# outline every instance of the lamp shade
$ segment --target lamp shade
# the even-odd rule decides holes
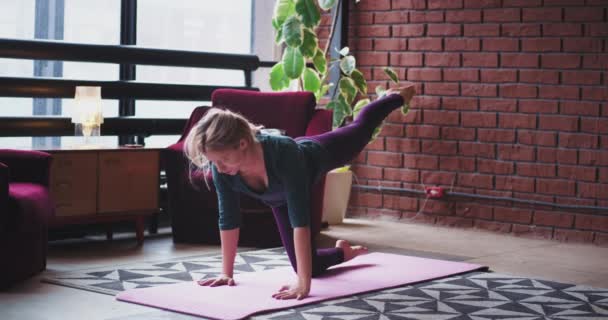
[[[81,86],[76,86],[75,96],[76,104],[72,116],[72,122],[89,126],[99,125],[103,123],[103,119],[101,97],[101,87]]]

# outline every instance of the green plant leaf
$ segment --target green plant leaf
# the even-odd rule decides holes
[[[380,126],[379,124],[379,126],[375,128],[374,132],[372,134],[372,138],[370,142],[376,139],[377,137],[380,133],[382,129],[383,125],[382,123]]]
[[[304,71],[303,76],[303,82],[304,90],[309,91],[315,93],[316,97],[318,95],[321,88],[321,83],[320,79],[318,75],[314,70],[310,68],[306,68]],[[320,97],[317,97],[317,101],[318,99]]]
[[[321,9],[326,10],[328,10],[334,7],[336,3],[336,0],[318,0],[319,5]]]
[[[284,22],[286,21],[288,17],[294,15],[295,11],[295,4],[293,0],[277,0],[275,3],[274,11],[272,20],[272,24],[276,31],[282,28]]]
[[[320,17],[320,12],[316,5],[315,6],[314,0],[296,0],[295,11],[301,16],[301,20],[306,27],[312,28],[318,25],[320,21],[321,15]]]
[[[287,19],[283,25],[282,29],[283,37],[286,43],[290,47],[298,47],[302,44],[303,38],[303,30],[301,21],[294,15],[287,18]]]
[[[332,126],[334,129],[338,127],[343,123],[345,118],[350,115],[352,114],[352,110],[350,109],[350,105],[346,102],[344,96],[340,95],[339,95],[337,99],[335,101],[335,106],[333,109],[333,121]]]
[[[409,104],[405,104],[401,107],[401,111],[403,115],[405,115],[409,112],[410,108],[410,105]]]
[[[350,165],[346,165],[341,167],[340,167],[333,170],[332,171],[332,172],[341,173],[348,172],[350,169]]]
[[[386,67],[383,70],[390,78],[394,83],[399,83],[398,75],[396,74],[392,68]]]
[[[313,58],[317,52],[318,48],[319,50],[318,44],[318,40],[316,34],[311,30],[307,28],[306,27],[303,31],[303,42],[301,46],[300,45],[300,49],[302,53],[305,57]]]
[[[283,64],[282,62],[277,62],[273,67],[270,72],[270,84],[273,91],[279,91],[284,89],[288,87],[289,85],[289,80],[284,73]]]
[[[281,44],[283,42],[282,29],[283,28],[281,28],[276,31],[275,43],[277,44]]]
[[[322,86],[320,91],[319,92],[319,98],[323,97],[328,92],[329,88],[333,86],[333,83],[330,83],[330,84]]]
[[[283,63],[283,67],[285,75],[290,79],[295,79],[299,78],[302,73],[304,69],[305,64],[305,60],[299,49],[300,48],[287,47],[284,52],[282,59]]]
[[[351,74],[351,78],[352,78],[357,88],[362,95],[366,95],[367,93],[367,84],[365,79],[362,73],[357,69],[355,69]]]
[[[344,74],[350,76],[353,71],[356,67],[356,61],[355,57],[349,55],[341,59],[340,64],[340,68]]]
[[[331,101],[324,107],[328,110],[335,110],[336,108],[337,103],[335,101]]]
[[[320,48],[318,48],[313,58],[313,63],[315,67],[320,74],[325,75],[327,70],[327,62],[323,52]]]
[[[355,105],[353,109],[353,118],[355,119],[357,118],[359,113],[363,107],[370,103],[370,99],[366,99],[359,100]]]
[[[346,77],[342,77],[339,82],[339,87],[340,93],[345,99],[346,103],[350,105],[354,100],[354,97],[355,99],[357,93],[357,89],[354,82],[351,78]]]
[[[375,89],[376,93],[378,97],[378,98],[383,97],[383,96],[387,94],[386,93],[387,90],[383,89],[385,88],[381,86],[377,86]]]
[[[349,47],[346,47],[342,48],[339,52],[340,55],[343,56],[347,56],[349,53]]]

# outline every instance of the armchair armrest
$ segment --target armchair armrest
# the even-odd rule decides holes
[[[331,131],[332,129],[333,114],[331,110],[316,109],[313,114],[308,124],[306,129],[305,136],[311,136],[320,134],[326,132]]]
[[[0,149],[0,161],[10,168],[10,173],[9,180],[16,182],[27,182],[38,183],[47,186],[49,185],[49,178],[50,166],[52,158],[50,154],[41,151],[23,150]]]
[[[0,162],[0,233],[4,231],[6,225],[6,221],[8,213],[8,208],[9,192],[8,188],[9,176],[9,168],[4,164]]]

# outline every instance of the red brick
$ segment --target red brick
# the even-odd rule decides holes
[[[543,29],[542,27],[544,37],[559,36],[583,36],[583,29],[581,24],[571,23],[549,23],[547,24],[543,24]]]
[[[581,1],[579,0],[544,0],[544,5],[547,6],[572,6],[581,5]],[[569,8],[565,10],[568,11],[566,10],[571,9]]]
[[[521,10],[518,8],[502,8],[500,9],[487,9],[483,11],[483,18],[484,22],[519,22],[521,18]]]
[[[523,23],[510,23],[508,24],[503,24],[501,28],[502,32],[501,36],[518,37],[533,37],[541,35],[541,24]]]
[[[517,175],[521,176],[538,177],[556,177],[556,166],[554,165],[545,164],[525,163],[517,163]]]
[[[514,174],[514,166],[513,162],[509,162],[499,161],[484,159],[477,159],[477,168],[480,173],[503,174]]]
[[[398,153],[382,152],[369,151],[368,154],[368,164],[373,165],[392,167],[402,167],[402,154]]]
[[[585,34],[586,36],[599,37],[604,37],[608,36],[608,23],[589,23],[585,24]]]
[[[426,0],[392,0],[392,9],[426,9]],[[358,3],[357,6],[359,5]]]
[[[494,158],[496,154],[495,151],[495,144],[468,142],[459,141],[459,154],[467,156],[479,156],[489,158]]]
[[[439,66],[456,67],[460,66],[460,53],[425,53],[425,65],[434,67]]]
[[[455,11],[449,10],[451,11],[446,11],[446,22],[481,22],[481,10],[453,10]]]
[[[391,1],[389,0],[380,0],[378,1],[370,1],[370,3],[361,2],[356,5],[351,7],[355,10],[364,11],[385,10],[390,10],[391,8]]]
[[[604,6],[608,4],[607,0],[587,0],[586,3],[587,5],[592,6]]]
[[[594,54],[590,55],[584,55],[583,58],[583,68],[586,69],[601,69],[603,70],[608,69],[608,55],[606,54]]]
[[[599,168],[599,182],[601,182],[608,183],[608,168]]]
[[[349,26],[372,25],[374,21],[374,13],[370,12],[351,12],[349,15]],[[408,23],[407,16],[407,12],[404,14],[400,13],[399,16],[403,16],[404,19],[398,20],[400,19],[393,19],[393,23]],[[386,19],[395,18],[398,16],[397,14],[386,14],[384,18]],[[325,21],[328,21],[324,18],[322,18],[321,25],[324,25]],[[330,26],[331,20],[329,22],[326,26]]]
[[[565,21],[575,21],[582,22],[599,21],[603,21],[603,12],[595,8],[582,8],[569,8],[565,10]]]
[[[424,110],[424,121],[426,124],[449,125],[459,125],[459,112],[446,111]]]
[[[480,39],[470,38],[444,38],[445,47],[445,51],[480,51]]]
[[[561,204],[573,205],[594,206],[595,204],[595,200],[593,199],[586,199],[574,197],[556,197],[556,203]]]
[[[540,115],[539,115],[539,129],[547,130],[568,131],[578,131],[578,117],[566,116]]]
[[[478,131],[479,136],[478,140],[482,142],[489,142],[510,143],[515,143],[515,131],[513,130],[488,129],[483,129],[479,128]]]
[[[546,194],[566,196],[575,196],[576,183],[573,181],[566,180],[548,179],[536,179],[536,193]]]
[[[441,98],[439,97],[418,95],[414,97],[411,104],[414,108],[427,109],[439,109],[441,104]]]
[[[608,119],[604,118],[582,118],[581,121],[581,131],[584,132],[602,134],[608,134]]]
[[[457,156],[456,157],[450,156],[441,156],[439,164],[441,170],[446,170],[462,172],[462,171],[471,172],[475,171],[475,158],[469,158]]]
[[[440,127],[435,126],[421,125],[411,125],[406,127],[406,136],[410,138],[439,138],[440,134]]]
[[[492,221],[479,220],[475,220],[475,228],[487,230],[495,232],[508,233],[512,230],[511,229],[512,225],[508,223],[504,223]]]
[[[418,66],[418,67],[422,66],[422,60],[423,56],[422,53],[406,52],[391,52],[390,57],[391,65],[398,66]],[[381,64],[383,63],[376,63],[375,66],[382,65],[386,65],[387,63]]]
[[[483,84],[465,83],[461,83],[461,96],[488,97],[495,97],[497,94],[497,89],[496,85],[492,84]]]
[[[450,172],[426,171],[421,171],[421,183],[425,185],[452,185],[456,178],[456,173]]]
[[[607,87],[601,88],[603,87],[583,87],[582,90],[582,98],[585,100],[596,100],[604,102],[608,101],[608,89]]]
[[[564,178],[575,180],[591,181],[592,182],[596,180],[596,168],[592,167],[570,166],[560,165],[558,168],[558,176]]]
[[[462,217],[484,219],[492,219],[493,213],[493,208],[490,206],[485,206],[472,203],[467,203],[457,202],[455,210],[455,215]]]
[[[575,222],[575,228],[578,229],[593,230],[597,231],[608,232],[608,216],[601,216],[581,215],[577,215]]]
[[[593,242],[595,245],[602,246],[608,246],[608,234],[604,233],[595,233],[595,237]]]
[[[407,71],[407,79],[413,81],[441,81],[441,69],[423,68],[409,68]],[[413,105],[417,105],[414,102]]]
[[[538,239],[551,239],[553,234],[553,228],[547,227],[540,227],[532,225],[525,225],[513,224],[512,233],[516,236],[526,237]]]
[[[484,82],[498,83],[503,82],[515,82],[517,78],[517,71],[509,69],[481,69],[481,81]]]
[[[593,240],[593,232],[587,231],[570,230],[564,229],[554,229],[554,239],[567,242],[578,242],[591,243]]]
[[[599,140],[597,135],[569,133],[559,132],[559,146],[567,148],[590,148],[595,149],[599,147]]]
[[[407,40],[405,39],[375,39],[373,40],[374,48],[375,50],[386,51],[403,51],[407,50]]]
[[[475,82],[479,81],[479,69],[453,68],[443,68],[443,75],[444,81],[460,81]]]
[[[463,6],[463,0],[428,0],[428,9],[449,9],[462,8]]]
[[[558,84],[560,79],[558,71],[540,70],[520,70],[519,73],[520,82],[525,83],[550,84]]]
[[[523,53],[501,53],[501,66],[504,67],[529,68],[534,68],[538,67],[539,63],[539,54]]]
[[[372,150],[383,151],[385,150],[384,145],[384,138],[382,137],[378,137],[375,139],[366,146],[367,151]]]
[[[422,153],[429,154],[446,155],[457,154],[457,143],[449,141],[429,140],[423,140],[422,143]]]
[[[498,55],[495,53],[463,53],[463,66],[468,67],[498,67]]]
[[[450,110],[477,110],[477,98],[452,97],[442,97],[442,105],[443,109]]]
[[[396,196],[392,195],[383,195],[383,208],[402,210],[406,210],[415,211],[418,209],[418,199],[414,198]]]
[[[608,184],[592,183],[578,182],[578,192],[577,197],[590,198],[608,199]]]
[[[386,37],[390,36],[390,27],[386,25],[360,25],[362,26],[357,26],[354,28],[354,32],[356,36],[361,37]]]
[[[545,226],[552,226],[564,228],[572,228],[574,223],[574,215],[570,214],[557,212],[553,211],[546,211],[536,210],[534,213],[533,224]]]
[[[561,21],[562,17],[562,8],[523,8],[522,19],[524,22],[529,21],[533,22],[542,21]]]
[[[556,146],[557,142],[557,137],[556,133],[552,132],[536,131],[532,131],[518,130],[518,143],[526,145],[554,146]]]
[[[366,38],[361,38],[357,39],[353,39],[351,43],[351,50],[355,51],[356,52],[365,51],[369,51],[373,50],[373,43],[372,39]]]
[[[462,113],[462,126],[467,127],[479,128],[480,127],[496,127],[496,113],[466,112]]]
[[[601,82],[601,72],[583,71],[564,71],[562,74],[562,84],[572,84],[593,85],[599,85]]]
[[[515,112],[517,108],[517,100],[513,99],[487,99],[481,98],[479,101],[479,106],[481,111],[488,111],[509,112]]]
[[[432,24],[427,24],[427,36],[462,36],[462,28],[460,24],[434,24],[430,23]]]
[[[392,152],[415,153],[420,152],[420,140],[414,139],[392,138],[386,138],[386,150]]]
[[[601,39],[587,38],[563,38],[563,51],[568,52],[601,52],[603,44]]]
[[[537,52],[561,52],[561,39],[557,38],[532,38],[530,39],[522,39],[522,51]]]
[[[431,214],[426,214],[422,212],[404,212],[403,218],[402,219],[415,223],[434,224],[436,219],[436,216]]]
[[[450,95],[454,96],[459,95],[459,83],[434,83],[430,82],[425,84],[425,94],[434,95]]]
[[[438,218],[437,216],[436,224],[438,225],[454,227],[469,228],[473,227],[474,221],[475,220],[471,219],[449,216],[439,216]]]
[[[501,6],[501,1],[499,0],[465,0],[464,3],[464,7],[467,8],[496,8]]]
[[[535,148],[533,147],[518,145],[498,145],[498,158],[504,160],[513,160],[534,161],[535,159]]]
[[[442,51],[442,39],[438,38],[415,38],[413,39],[409,39],[408,41],[409,51]]]
[[[539,100],[519,100],[519,112],[528,113],[557,113],[558,109],[558,105],[557,101]]]
[[[549,99],[578,99],[579,95],[579,88],[574,86],[560,86],[544,85],[539,87],[539,97]]]
[[[410,14],[410,22],[413,23],[418,23],[439,22],[443,22],[444,20],[444,12],[442,11],[411,11]],[[422,0],[423,2],[426,0]]]
[[[401,124],[397,124],[385,123],[382,127],[381,131],[379,135],[380,136],[384,136],[384,137],[388,136],[397,137],[402,137],[403,135],[403,125]]]
[[[383,68],[379,67],[369,68],[360,69],[366,79],[374,79],[371,81],[389,81],[390,77],[384,72]],[[398,79],[407,79],[406,74],[408,68],[393,68],[393,69],[397,75]]]
[[[409,182],[414,183],[419,182],[419,171],[417,170],[404,169],[384,168],[383,178],[386,180],[399,181]]]
[[[352,169],[354,173],[358,178],[367,179],[382,179],[382,170],[384,170],[380,167],[365,166],[359,165],[357,165],[352,167]]]
[[[396,24],[403,24],[409,22],[408,16],[409,16],[407,11],[390,11],[386,12],[374,12],[373,16],[376,23],[389,24],[393,23]]]
[[[510,222],[528,224],[532,221],[532,210],[520,209],[505,208],[499,207],[494,207],[494,219],[498,221],[505,222]]]
[[[539,148],[537,153],[539,162],[551,163],[576,164],[577,162],[577,154],[576,150],[572,150],[549,148]]]
[[[357,62],[358,66],[369,66],[388,65],[388,54],[385,52],[361,52],[357,54]]]
[[[444,215],[450,215],[453,211],[452,207],[453,207],[452,203],[446,202],[447,201],[435,200],[427,200],[429,201],[424,201],[421,205],[420,211],[427,213],[437,214]]]
[[[378,194],[369,193],[353,192],[350,198],[350,204],[357,206],[370,207],[375,207],[377,208],[382,206],[382,195]]]
[[[404,158],[404,167],[408,168],[425,169],[439,169],[438,160],[438,156],[412,155],[406,155]]]
[[[503,190],[525,192],[534,192],[535,188],[534,178],[528,178],[512,176],[495,176],[495,190]]]
[[[492,188],[493,182],[493,175],[488,175],[475,173],[471,174],[463,173],[459,173],[457,180],[458,185],[463,186],[467,186],[479,188],[485,188],[489,189]]]
[[[580,55],[572,54],[549,54],[541,56],[541,64],[543,68],[571,69],[578,68],[580,67]]]
[[[395,37],[411,37],[420,36],[424,35],[424,25],[422,24],[408,24],[406,25],[393,25],[392,28],[393,33],[391,34]]]
[[[503,2],[503,6],[506,7],[536,7],[541,6],[542,2],[542,0],[504,0]]]
[[[499,128],[536,128],[536,116],[527,114],[509,114],[503,113],[499,115]]]
[[[498,24],[464,24],[464,36],[499,36],[500,25]]]
[[[513,98],[533,98],[537,97],[537,87],[533,85],[508,84],[507,84],[503,84],[499,85],[500,91],[499,95],[502,97]]]
[[[576,101],[561,101],[560,104],[560,113],[563,114],[577,115],[586,116],[600,116],[600,104],[592,102]],[[600,123],[600,120],[596,118],[592,119],[586,119],[591,123],[595,121]],[[583,122],[587,122],[583,118]],[[604,133],[608,133],[608,130],[604,132]],[[605,121],[603,122],[608,125]]]

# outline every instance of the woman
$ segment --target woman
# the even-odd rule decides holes
[[[260,129],[241,116],[232,112],[218,109],[209,110],[189,133],[185,143],[185,154],[196,167],[211,171],[218,198],[223,274],[216,278],[198,281],[201,286],[235,285],[233,269],[238,244],[240,220],[239,205],[239,193],[245,193],[263,201],[271,207],[285,248],[298,279],[294,284],[284,286],[272,296],[277,299],[303,299],[310,293],[311,277],[320,275],[329,267],[349,260],[368,251],[362,246],[351,246],[346,240],[337,240],[335,248],[316,249],[311,237],[310,188],[312,184],[330,170],[344,165],[359,154],[371,139],[373,132],[394,109],[409,103],[415,93],[414,84],[409,83],[398,91],[391,90],[386,96],[369,104],[362,109],[355,121],[336,130],[315,136],[303,137],[294,140],[288,137],[262,134]]]

